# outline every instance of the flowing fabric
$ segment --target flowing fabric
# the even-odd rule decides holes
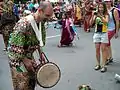
[[[92,16],[92,12],[90,12],[86,14],[84,20],[84,31],[88,31],[90,29],[90,25],[89,22]]]
[[[87,33],[90,29],[90,22],[89,22],[92,16],[92,11],[94,8],[92,4],[88,3],[86,3],[85,6],[85,10],[84,23],[84,31],[87,31]]]
[[[80,21],[82,17],[81,14],[81,10],[77,4],[75,10],[74,23],[76,24],[80,24]]]
[[[69,25],[71,24],[69,19],[64,20],[60,21],[62,22],[62,29],[61,42],[60,40],[61,45],[67,45],[71,44],[74,39],[74,35],[75,35],[74,31],[73,31],[71,26]]]

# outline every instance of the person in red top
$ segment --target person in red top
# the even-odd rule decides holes
[[[58,46],[58,47],[71,46],[74,44],[72,43],[74,39],[75,34],[72,28],[73,22],[70,15],[70,12],[69,11],[67,12],[66,13],[62,15],[62,20],[61,20],[58,22],[61,26],[62,24],[62,31],[61,35],[62,33],[60,43]]]
[[[93,7],[93,1],[87,0],[87,2],[85,4],[85,10],[84,23],[84,29],[86,32],[90,32],[90,26],[89,22],[92,15]]]

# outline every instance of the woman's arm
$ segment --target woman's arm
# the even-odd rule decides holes
[[[103,16],[99,14],[97,16],[101,18],[103,22],[104,23],[108,23],[108,17],[109,19],[108,15]]]
[[[95,13],[93,13],[89,23],[90,23],[90,26],[92,26],[95,22],[96,15],[93,14]]]

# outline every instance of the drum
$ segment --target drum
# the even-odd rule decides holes
[[[60,79],[61,73],[59,68],[55,63],[51,62],[49,62],[49,61],[45,54],[42,52],[41,55],[40,59],[41,57],[40,61],[39,59],[40,63],[37,67],[36,73],[36,77],[38,85],[39,85],[44,88],[50,88],[56,85]]]

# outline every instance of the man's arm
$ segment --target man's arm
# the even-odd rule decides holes
[[[116,24],[116,25],[115,29],[116,27],[116,33],[115,38],[119,37],[118,36],[119,26],[119,15],[118,10],[115,9],[114,12],[114,16]]]

